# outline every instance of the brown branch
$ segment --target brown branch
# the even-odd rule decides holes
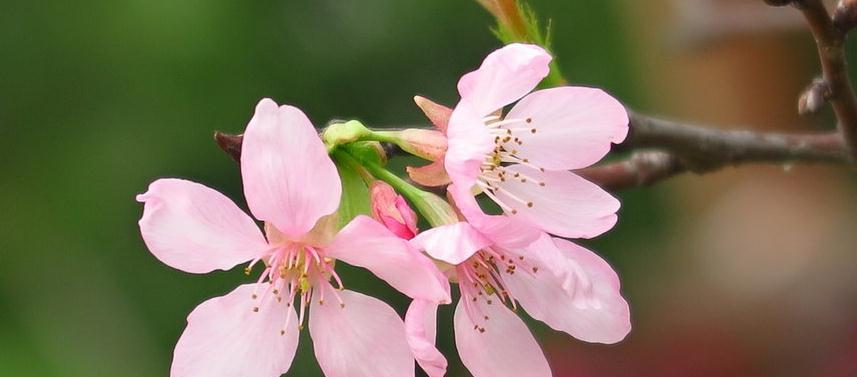
[[[575,171],[581,176],[609,191],[620,191],[625,189],[648,186],[687,171],[687,165],[674,155],[666,152],[650,151],[634,152],[628,159],[593,167]]]
[[[701,165],[698,170],[705,170],[707,166],[753,162],[821,161],[826,162],[844,162],[846,158],[845,147],[839,134],[829,132],[825,133],[792,134],[755,132],[747,130],[725,130],[670,121],[629,112],[631,121],[629,137],[620,145],[624,148],[660,148]]]
[[[857,157],[857,98],[852,87],[847,70],[844,45],[847,25],[842,22],[835,23],[821,0],[796,0],[795,4],[801,11],[808,24],[816,43],[822,70],[822,76],[829,89],[829,100],[836,116],[838,129],[845,141],[851,158]],[[849,13],[837,10],[837,15]],[[853,8],[854,4],[844,5]],[[845,2],[841,2],[841,8]]]

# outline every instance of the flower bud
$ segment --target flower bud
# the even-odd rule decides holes
[[[826,103],[830,95],[830,88],[826,81],[821,78],[817,78],[807,87],[799,99],[798,108],[799,114],[804,115],[813,114],[821,110]]]
[[[417,233],[417,216],[402,196],[397,194],[391,186],[382,181],[374,181],[370,187],[371,204],[372,214],[374,218],[383,224],[390,230],[399,237],[405,239],[412,239]]]
[[[329,151],[340,145],[342,145],[357,141],[372,134],[372,131],[367,128],[361,123],[355,120],[351,120],[343,123],[335,123],[328,126],[322,134],[322,139]]]
[[[857,25],[857,0],[840,0],[835,9],[833,16],[833,22],[836,27],[843,32],[847,32]]]

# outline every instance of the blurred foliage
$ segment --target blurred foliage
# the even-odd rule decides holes
[[[425,123],[411,99],[416,93],[453,105],[458,76],[476,67],[487,53],[499,46],[490,31],[494,21],[476,2],[447,0],[416,2],[387,0],[341,1],[77,1],[6,2],[0,15],[0,144],[0,210],[4,215],[0,233],[0,376],[166,376],[173,347],[193,306],[210,297],[223,294],[246,279],[240,270],[197,276],[170,269],[149,254],[140,238],[136,222],[143,208],[133,198],[157,177],[184,177],[221,190],[245,209],[237,165],[214,145],[212,131],[240,132],[246,124],[257,101],[264,96],[300,107],[319,126],[331,119],[357,118],[372,126]],[[612,2],[532,1],[537,14],[552,16],[553,50],[569,81],[600,86],[634,104],[639,97],[631,79],[621,25]],[[630,246],[663,230],[667,222],[654,192],[628,194],[619,228],[595,243],[625,278],[625,291],[634,303],[634,280],[640,278],[643,260]],[[378,293],[403,313],[408,301],[361,270],[343,266],[345,285],[354,290]],[[319,376],[306,331],[290,375]],[[460,366],[453,350],[450,327],[451,307],[441,309],[440,341],[455,369]]]

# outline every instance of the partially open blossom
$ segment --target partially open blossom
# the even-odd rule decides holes
[[[249,262],[245,270],[249,275],[257,265],[260,271],[255,283],[242,285],[224,296],[213,298],[199,305],[188,317],[188,325],[177,344],[171,370],[171,376],[279,376],[289,369],[297,347],[299,330],[307,320],[319,364],[327,377],[413,376],[413,357],[408,348],[403,321],[390,306],[374,298],[345,289],[334,267],[337,260],[365,268],[409,296],[433,302],[449,301],[448,287],[438,283],[432,262],[372,218],[359,215],[338,232],[333,227],[342,189],[337,171],[311,123],[299,109],[263,99],[245,130],[240,164],[247,204],[255,218],[265,222],[265,232],[227,197],[204,185],[180,179],[160,179],[151,184],[148,191],[136,199],[145,203],[144,214],[139,223],[144,240],[152,253],[167,265],[192,273],[205,273]]]
[[[551,56],[537,45],[511,44],[489,54],[478,69],[463,76],[457,85],[461,99],[450,115],[447,131],[448,147],[444,160],[444,167],[452,182],[461,187],[484,193],[508,215],[515,215],[531,225],[552,234],[573,238],[587,238],[597,236],[615,225],[619,202],[596,185],[568,171],[586,167],[598,161],[609,151],[611,144],[623,141],[628,131],[628,117],[625,109],[618,101],[599,89],[566,86],[531,92],[548,73]],[[503,116],[502,109],[516,101],[515,105]]]
[[[390,185],[382,181],[378,180],[373,182],[370,187],[370,192],[372,212],[373,217],[384,225],[397,236],[406,240],[412,239],[417,234],[417,216],[401,195],[398,195]]]
[[[456,204],[470,204],[461,207],[469,221],[434,228],[420,234],[411,241],[434,258],[456,265],[449,275],[451,281],[457,283],[461,296],[455,311],[454,324],[456,347],[464,364],[475,377],[551,376],[550,368],[536,341],[523,322],[512,310],[520,306],[532,317],[584,341],[615,344],[630,332],[629,307],[621,295],[618,277],[606,262],[593,253],[569,241],[551,237],[542,232],[533,233],[515,217],[487,216],[474,209],[475,203],[462,203],[474,199],[466,190],[452,185],[449,190],[456,192]],[[437,305],[423,300],[414,300],[405,318],[408,340],[420,365],[432,377],[443,376],[447,361],[435,348],[435,320]]]

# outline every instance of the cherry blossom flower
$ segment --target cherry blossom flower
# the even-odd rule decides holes
[[[630,330],[630,317],[628,305],[621,295],[618,277],[605,261],[593,253],[569,241],[551,237],[542,232],[533,233],[515,217],[483,215],[469,191],[452,185],[450,190],[468,221],[438,227],[419,234],[412,242],[433,257],[456,266],[448,273],[451,281],[457,283],[461,294],[454,316],[455,343],[462,361],[475,377],[551,376],[551,370],[539,346],[525,324],[512,310],[520,306],[532,317],[584,341],[612,344],[623,339]],[[444,376],[447,361],[434,346],[436,330],[435,319],[438,305],[424,300],[414,300],[407,312],[405,321],[409,342],[420,365],[432,377]]]
[[[180,179],[160,179],[151,184],[148,191],[136,199],[146,204],[139,225],[147,246],[158,259],[172,267],[192,273],[206,273],[217,269],[226,270],[248,261],[247,274],[258,264],[262,270],[255,284],[241,285],[226,295],[203,302],[188,317],[188,325],[177,344],[171,370],[171,376],[279,376],[288,371],[297,349],[299,328],[307,321],[319,364],[327,377],[397,377],[414,375],[414,359],[406,341],[404,325],[397,313],[383,301],[345,289],[334,267],[337,260],[365,268],[409,296],[433,302],[449,301],[448,287],[438,283],[432,262],[376,221],[363,215],[355,218],[337,233],[333,227],[342,189],[337,171],[310,121],[300,110],[265,99],[260,101],[244,135],[241,170],[248,207],[257,220],[265,221],[265,233],[227,197],[203,185]]]
[[[471,188],[486,195],[508,215],[515,215],[531,225],[552,234],[572,238],[591,238],[608,230],[615,224],[619,202],[596,185],[568,171],[586,167],[598,161],[609,151],[611,143],[619,143],[626,137],[628,130],[628,114],[620,103],[600,89],[568,86],[532,91],[548,73],[551,56],[537,45],[510,44],[489,54],[478,69],[463,76],[457,85],[461,99],[449,116],[446,126],[447,148],[442,164],[436,162],[416,172],[426,177],[425,181],[442,183],[446,180],[437,177],[437,167],[444,167],[450,181],[461,187]],[[423,103],[422,107],[435,124],[443,124],[445,113],[440,107]],[[516,101],[518,102],[503,116],[502,109]]]

